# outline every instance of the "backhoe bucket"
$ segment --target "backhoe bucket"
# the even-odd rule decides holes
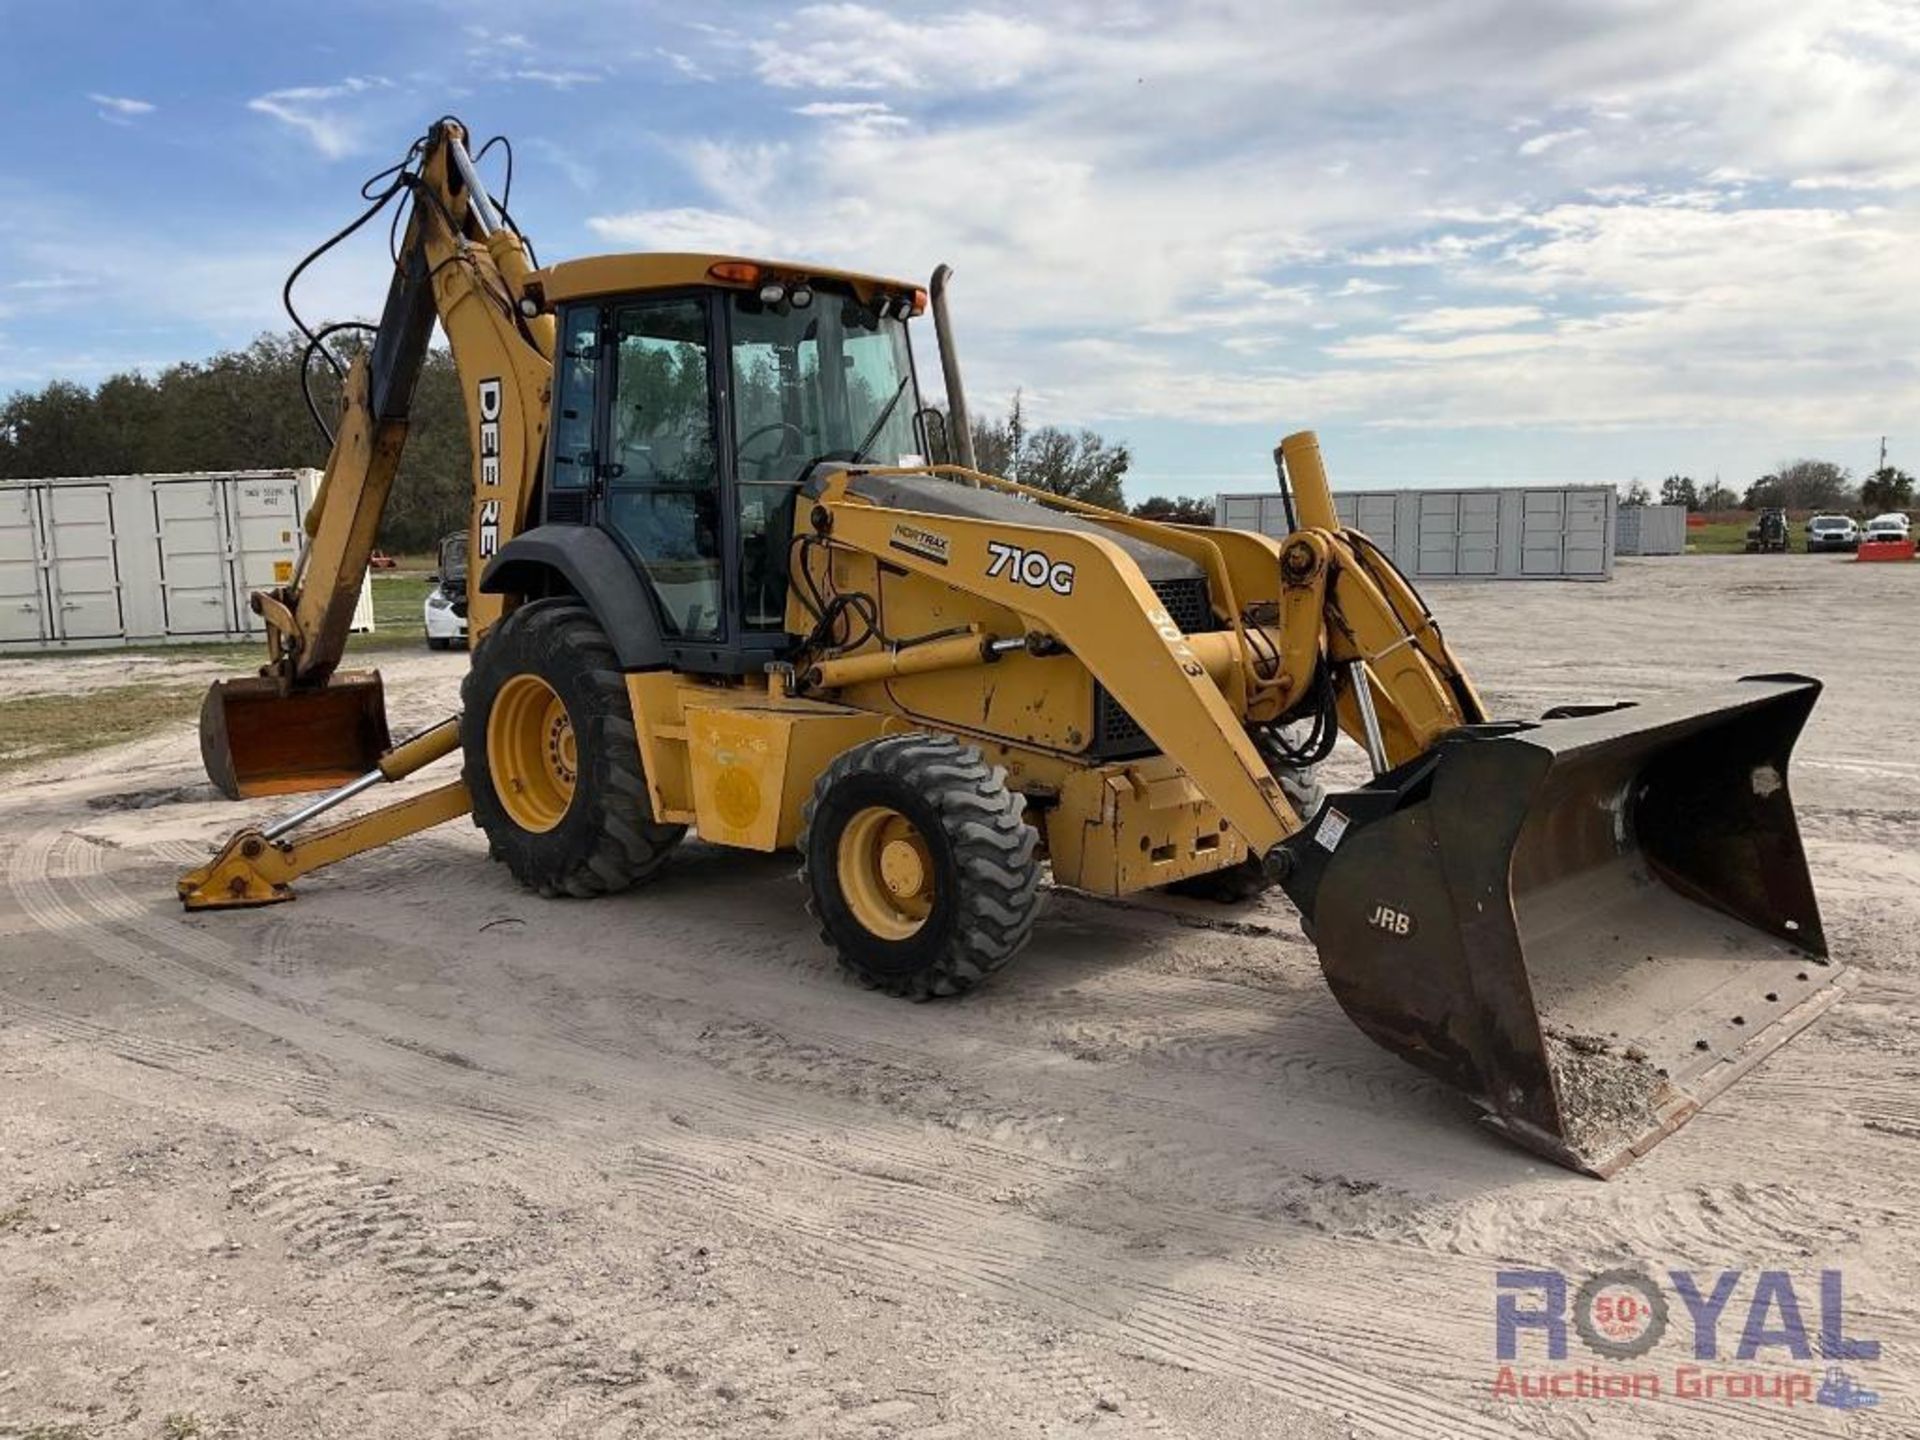
[[[1285,886],[1306,917],[1332,991],[1348,1014],[1378,1043],[1472,1095],[1494,1129],[1563,1165],[1604,1177],[1646,1152],[1720,1090],[1806,1025],[1839,995],[1787,787],[1788,756],[1820,690],[1816,680],[1768,675],[1645,705],[1553,712],[1540,722],[1469,727],[1363,789],[1334,797],[1288,846],[1295,864]]]
[[[381,678],[377,671],[336,672],[324,686],[283,693],[271,677],[214,682],[203,703],[200,726],[201,750],[209,780],[231,799],[329,789],[373,770],[390,745]]]

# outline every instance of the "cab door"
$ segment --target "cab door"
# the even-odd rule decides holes
[[[608,365],[600,386],[604,417],[604,450],[600,459],[602,522],[632,554],[653,590],[668,639],[726,640],[723,507],[709,304],[701,294],[638,297],[606,304]]]

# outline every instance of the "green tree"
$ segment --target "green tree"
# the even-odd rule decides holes
[[[59,380],[0,402],[0,478],[324,466],[328,449],[301,397],[299,372],[306,339],[291,332],[261,336],[245,348],[167,367],[154,376],[133,372],[111,375],[93,389]],[[385,549],[429,549],[441,534],[467,525],[470,488],[468,423],[456,370],[447,351],[430,350],[414,397],[406,449],[378,538]],[[339,409],[339,387],[327,366],[317,361],[311,366],[316,403],[331,424]],[[342,355],[356,354],[349,336]]]
[[[1053,425],[1029,430],[1025,418],[1022,394],[1016,392],[1006,417],[998,421],[978,416],[972,424],[976,466],[987,473],[997,474],[1035,488],[1112,509],[1125,510],[1123,480],[1131,462],[1130,448],[1123,443],[1110,442],[1087,428],[1073,433]]]
[[[1211,525],[1214,519],[1214,507],[1209,501],[1196,497],[1172,497],[1154,496],[1132,508],[1131,513],[1138,518],[1178,524]]]
[[[1717,479],[1705,487],[1699,494],[1699,509],[1704,512],[1715,512],[1736,509],[1740,504],[1740,495]]]
[[[1659,502],[1664,505],[1683,505],[1689,512],[1701,509],[1700,497],[1694,481],[1689,476],[1671,475],[1662,482]]]
[[[1849,471],[1833,462],[1807,459],[1800,459],[1781,465],[1775,473],[1760,478],[1746,492],[1746,509],[1781,507],[1793,510],[1839,510],[1849,508],[1856,498]]]
[[[1630,484],[1624,493],[1620,502],[1623,507],[1643,507],[1652,503],[1651,493],[1646,485],[1636,478]]]
[[[1895,467],[1887,466],[1876,470],[1861,484],[1860,503],[1864,510],[1875,513],[1907,509],[1914,501],[1915,481],[1913,476]]]

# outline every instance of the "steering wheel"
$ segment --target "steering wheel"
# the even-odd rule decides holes
[[[806,438],[805,433],[799,426],[783,420],[778,420],[757,427],[739,440],[736,446],[736,462],[742,465],[749,464],[746,453],[750,447],[763,437],[775,434],[786,436],[790,435],[794,441],[804,444]],[[772,463],[779,455],[788,453],[787,447],[783,445],[780,450],[751,461],[758,467],[758,479],[765,479]]]

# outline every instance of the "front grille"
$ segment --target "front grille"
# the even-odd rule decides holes
[[[1212,611],[1205,577],[1194,576],[1151,582],[1153,590],[1164,608],[1184,634],[1210,632],[1219,628]]]
[[[1140,726],[1105,687],[1096,683],[1094,690],[1093,742],[1088,753],[1101,760],[1129,759],[1153,753],[1156,748]],[[1196,576],[1150,582],[1163,608],[1184,634],[1206,633],[1221,628],[1212,611],[1205,578]]]

